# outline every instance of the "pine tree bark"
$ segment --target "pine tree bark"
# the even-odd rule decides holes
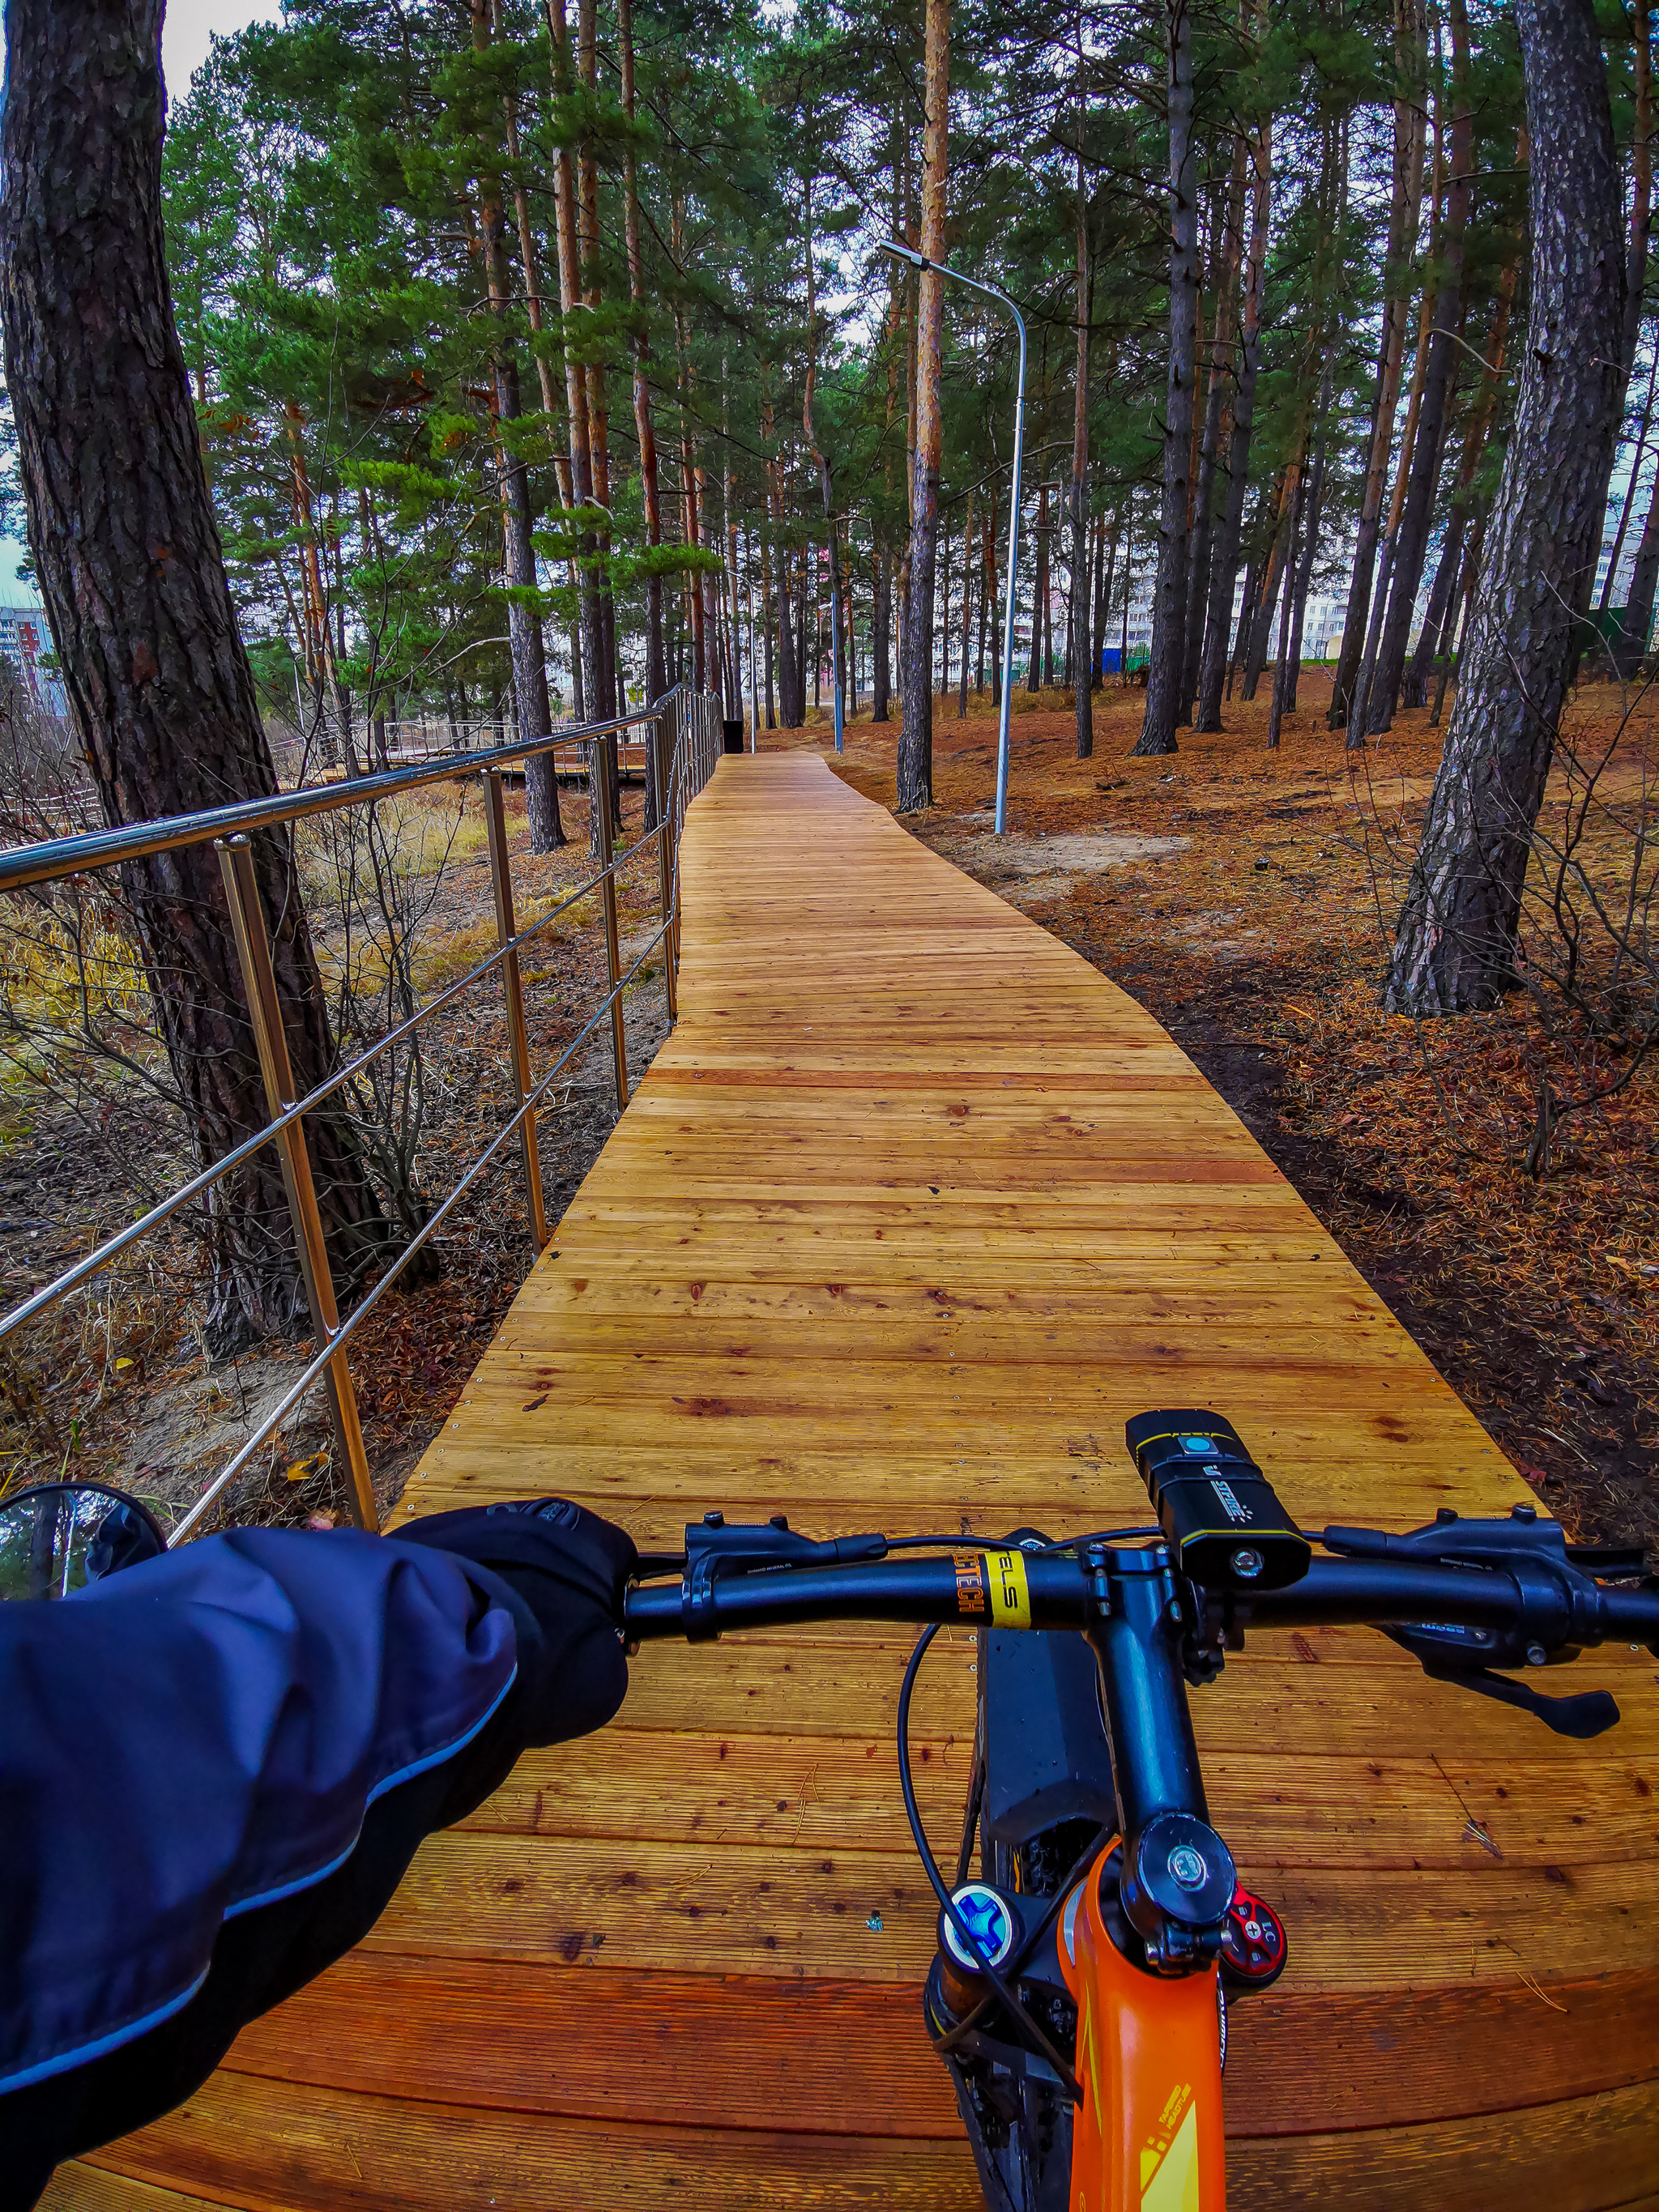
[[[491,328],[492,435],[502,523],[506,574],[509,590],[507,623],[520,738],[548,734],[551,723],[541,619],[533,599],[538,586],[528,471],[523,454],[514,447],[514,426],[523,412],[518,362],[507,324],[510,304],[501,173],[488,161],[476,179],[478,196],[477,249],[483,262]],[[532,851],[555,850],[567,842],[561,819],[552,756],[545,753],[526,763],[526,794]],[[488,53],[492,37],[492,0],[471,0],[472,43],[476,53]],[[502,149],[497,137],[488,149],[491,155]]]
[[[1076,173],[1077,336],[1072,478],[1070,491],[1072,538],[1071,643],[1075,709],[1076,757],[1091,757],[1093,747],[1091,671],[1088,647],[1091,620],[1088,497],[1089,454],[1089,368],[1091,295],[1087,188],[1083,159],[1082,27],[1079,17],[1079,89]]]
[[[575,178],[570,148],[562,144],[557,149],[555,168],[556,216],[573,501],[582,520],[577,530],[578,614],[583,719],[600,719],[604,696],[599,672],[604,659],[604,632],[595,574],[596,544],[591,520],[594,495],[588,397],[578,319],[584,307],[580,284]],[[550,82],[555,100],[568,100],[574,85],[564,0],[545,0],[550,41]]]
[[[661,545],[660,492],[650,377],[650,349],[643,276],[641,219],[635,148],[630,138],[624,150],[624,216],[630,300],[635,319],[633,394],[647,546],[654,550]],[[647,577],[647,699],[654,703],[668,690],[663,648],[661,575],[653,572]],[[635,119],[636,92],[631,0],[617,0],[623,108],[629,123]],[[647,829],[656,821],[653,791],[647,790]],[[647,746],[647,785],[652,781],[652,748]]]
[[[1423,573],[1455,370],[1467,228],[1474,162],[1468,31],[1465,0],[1449,0],[1454,103],[1449,136],[1449,175],[1436,258],[1440,270],[1409,487],[1395,546],[1390,597],[1377,663],[1370,690],[1366,725],[1369,735],[1389,729],[1405,665],[1410,628]]]
[[[1639,539],[1623,625],[1614,653],[1615,667],[1622,680],[1629,681],[1636,673],[1646,654],[1653,627],[1656,589],[1659,585],[1659,470],[1656,472],[1642,533]]]
[[[599,650],[599,681],[593,684],[597,713],[606,718],[617,713],[615,607],[611,580],[611,506],[608,439],[608,398],[602,345],[590,338],[590,358],[586,365],[593,502],[599,514],[596,536]],[[577,163],[580,273],[586,281],[581,297],[591,315],[589,332],[598,330],[597,314],[603,304],[598,208],[598,165],[592,134],[585,131],[580,143]],[[597,100],[597,0],[578,0],[578,64],[580,81],[591,107]],[[620,793],[615,735],[605,740],[611,758],[607,789],[615,796]],[[590,851],[596,858],[599,850],[596,829],[590,828]]]
[[[769,456],[765,465],[768,496],[773,525],[772,541],[777,561],[777,670],[779,719],[783,727],[794,728],[802,726],[801,686],[793,627],[789,563],[785,535],[785,500],[781,460],[777,446],[774,413],[764,362],[759,371],[763,437]]]
[[[76,731],[112,826],[275,795],[278,787],[223,567],[166,271],[160,204],[166,96],[159,64],[161,0],[12,0],[6,10],[6,101],[0,137],[0,313],[29,538]],[[121,878],[165,1047],[203,1167],[267,1124],[268,1113],[218,862],[210,845],[198,845],[128,866]],[[209,1233],[214,1278],[209,1328],[216,1351],[294,1325],[307,1311],[278,1164],[270,1147],[214,1188]],[[273,830],[252,836],[255,866],[295,1081],[303,1094],[331,1072],[336,1052],[289,837]],[[306,1133],[333,1265],[349,1280],[384,1246],[386,1232],[349,1125],[324,1108],[307,1117]]]
[[[902,813],[932,805],[932,635],[938,499],[942,444],[943,280],[935,268],[926,268],[919,282],[915,441],[908,613],[905,633],[902,727],[897,751],[897,805]],[[920,251],[927,260],[936,264],[944,258],[949,93],[949,0],[926,0],[925,148]]]
[[[1286,537],[1293,520],[1301,471],[1299,460],[1288,466],[1279,485],[1276,502],[1277,511],[1261,582],[1258,606],[1249,622],[1243,659],[1243,679],[1241,696],[1247,702],[1254,700],[1266,661],[1278,602],[1279,586],[1286,549]]]
[[[1474,483],[1494,415],[1506,348],[1508,326],[1519,273],[1519,258],[1510,259],[1501,273],[1485,354],[1486,365],[1480,390],[1469,413],[1457,477],[1449,512],[1445,540],[1421,637],[1401,689],[1401,703],[1408,707],[1425,704],[1429,669],[1437,654],[1449,651],[1456,611],[1455,588],[1461,575],[1468,523],[1474,502]]]
[[[1210,577],[1215,477],[1232,380],[1232,331],[1240,264],[1248,151],[1243,132],[1236,137],[1234,155],[1224,202],[1220,242],[1214,263],[1215,320],[1210,348],[1210,369],[1189,537],[1188,590],[1180,723],[1190,722],[1199,687]]]
[[[1190,452],[1193,428],[1197,295],[1197,209],[1194,183],[1192,21],[1187,0],[1165,0],[1171,239],[1170,268],[1170,345],[1166,387],[1163,500],[1146,705],[1142,731],[1133,752],[1139,757],[1176,751],[1176,722],[1183,702],[1188,576]]]
[[[1050,590],[1048,484],[1038,485],[1038,514],[1035,530],[1036,547],[1034,598],[1026,688],[1029,694],[1036,695],[1042,685],[1042,653],[1044,619]]]
[[[1592,589],[1624,387],[1622,342],[1626,264],[1622,191],[1600,34],[1590,0],[1516,0],[1530,143],[1531,308],[1528,342],[1513,431],[1491,517],[1454,714],[1396,932],[1383,1001],[1391,1010],[1429,1016],[1492,1007],[1515,981],[1517,932],[1533,830],[1545,790],[1577,629]]]
[[[527,316],[544,415],[553,419],[560,411],[551,364],[536,342],[544,332],[544,303],[529,198],[522,177],[516,95],[509,94],[504,100],[507,155],[515,175],[514,195]],[[526,764],[526,806],[532,851],[555,850],[567,842],[560,811],[555,767],[551,755],[538,756]],[[545,633],[538,617],[537,641],[541,665],[540,701],[544,728],[551,729],[551,710],[546,671]],[[561,502],[568,511],[572,503],[568,453],[554,465]],[[536,578],[533,542],[528,554],[529,574]],[[498,23],[498,14],[492,9],[491,25]],[[528,475],[524,484],[527,514]],[[647,760],[647,783],[653,764]]]
[[[873,546],[873,599],[871,623],[873,664],[872,673],[872,724],[887,724],[891,692],[890,585],[890,561],[884,539],[878,534]]]
[[[1393,186],[1384,281],[1383,322],[1373,409],[1370,456],[1357,531],[1348,601],[1328,721],[1332,729],[1347,726],[1366,638],[1388,470],[1403,370],[1405,340],[1410,320],[1411,270],[1419,231],[1425,143],[1426,10],[1423,0],[1395,0],[1396,88],[1394,107]]]
[[[1212,564],[1207,618],[1200,672],[1199,696],[1194,726],[1199,732],[1219,732],[1224,686],[1228,672],[1234,592],[1237,578],[1248,485],[1271,203],[1272,167],[1272,118],[1263,116],[1250,146],[1253,191],[1249,260],[1243,287],[1238,380],[1226,465],[1228,475],[1226,496]],[[1255,31],[1259,40],[1265,25],[1265,6],[1257,6]]]
[[[804,210],[806,295],[807,360],[803,405],[803,430],[818,475],[827,540],[831,680],[837,695],[835,705],[844,718],[844,673],[842,665],[842,593],[832,477],[828,459],[818,442],[813,410],[817,371],[816,289],[811,223],[811,178],[810,170],[805,178]]]
[[[1327,431],[1323,417],[1328,404],[1328,380],[1321,409],[1321,425],[1311,476],[1307,487],[1302,550],[1295,582],[1293,610],[1282,710],[1292,714],[1297,708],[1306,603],[1310,592],[1317,546],[1327,457]]]

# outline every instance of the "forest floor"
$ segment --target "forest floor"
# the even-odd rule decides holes
[[[143,1496],[167,1523],[177,1519],[289,1389],[315,1351],[308,1335],[210,1359],[202,1337],[212,1290],[198,1237],[171,1224],[130,1251],[57,1312],[0,1349],[0,1490],[66,1475],[114,1482]],[[364,1323],[349,1352],[368,1456],[382,1510],[393,1501],[494,1334],[533,1260],[519,1146],[513,1138],[434,1237],[436,1270],[389,1292]],[[0,1091],[0,1310],[12,1306],[195,1170],[183,1145],[159,1137],[154,1102],[132,1083],[94,1068],[79,1087],[10,1080]],[[439,1203],[515,1108],[501,983],[493,972],[425,1024],[425,1109],[416,1172],[430,1203]],[[417,795],[396,841],[430,905],[416,940],[416,981],[428,995],[454,981],[495,948],[493,896],[477,787],[458,784]],[[544,1075],[602,999],[606,978],[601,902],[589,893],[520,952],[534,1079]],[[313,1390],[224,1497],[224,1518],[292,1524],[344,1517],[344,1492],[320,1390]],[[543,1185],[550,1228],[568,1204],[617,1120],[609,1020],[577,1054],[538,1115]],[[530,855],[522,792],[509,787],[506,804],[520,927],[589,877],[586,788],[564,787],[560,796],[569,846],[545,857]],[[630,1080],[636,1084],[667,1031],[660,955],[653,953],[623,1001]],[[619,927],[624,970],[646,947],[658,920],[655,846],[621,877]],[[311,870],[308,909],[325,974],[341,939],[340,919]],[[624,843],[638,836],[642,793],[623,787]]]
[[[1424,1024],[1381,1012],[1376,998],[1409,854],[1439,759],[1442,734],[1422,711],[1406,713],[1354,769],[1324,720],[1329,679],[1309,668],[1276,753],[1265,747],[1270,674],[1256,702],[1229,705],[1223,735],[1182,733],[1176,756],[1132,759],[1146,695],[1113,684],[1095,696],[1093,757],[1079,761],[1070,696],[1017,695],[1006,837],[993,836],[996,723],[987,696],[957,720],[955,698],[935,706],[934,805],[907,823],[923,841],[1040,922],[1148,1007],[1227,1099],[1353,1262],[1555,1512],[1587,1540],[1659,1540],[1659,1062],[1650,1060],[1620,1096],[1566,1120],[1538,1178],[1521,1164],[1537,1115],[1531,1079],[1543,1054],[1532,1001],[1518,993],[1495,1013]],[[1585,684],[1571,713],[1579,750],[1613,746],[1601,790],[1652,791],[1652,730],[1620,726],[1625,702],[1613,686]],[[872,727],[866,713],[849,725],[842,774],[866,795],[894,805],[896,726]],[[767,732],[763,744],[827,749],[827,714],[802,732]],[[1585,1074],[1555,1054],[1557,1083]],[[1602,854],[1615,876],[1629,854]]]

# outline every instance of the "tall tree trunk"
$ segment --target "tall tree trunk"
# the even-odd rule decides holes
[[[1277,516],[1267,552],[1257,609],[1249,627],[1243,662],[1243,700],[1254,701],[1270,643],[1282,570],[1286,564],[1287,540],[1293,520],[1301,474],[1299,459],[1288,467],[1279,485]]]
[[[1411,480],[1411,462],[1418,451],[1418,417],[1422,412],[1422,386],[1429,371],[1429,344],[1436,327],[1436,301],[1440,295],[1425,280],[1418,319],[1418,346],[1398,454],[1394,465],[1394,482],[1371,611],[1347,717],[1347,750],[1361,752],[1371,709],[1371,690],[1389,608],[1389,589],[1394,582],[1394,555]],[[1428,161],[1432,194],[1429,198],[1429,234],[1435,238],[1440,231],[1440,197],[1444,191],[1443,106],[1437,100],[1433,122],[1433,152]]]
[[[770,550],[766,532],[762,530],[760,549],[762,585],[762,620],[765,703],[765,727],[769,730],[778,727],[775,689],[774,628],[774,608]]]
[[[1656,471],[1643,531],[1638,544],[1623,624],[1614,651],[1615,665],[1621,678],[1627,681],[1635,675],[1647,652],[1653,626],[1656,586],[1659,585],[1659,469]]]
[[[1030,695],[1039,693],[1042,679],[1042,644],[1043,620],[1050,588],[1049,558],[1050,531],[1048,483],[1038,486],[1039,507],[1036,532],[1036,571],[1030,647],[1026,688]]]
[[[777,562],[777,670],[779,719],[783,727],[799,727],[802,717],[799,696],[797,657],[793,628],[788,556],[785,534],[785,499],[782,468],[766,364],[763,361],[758,370],[763,441],[769,457],[765,463],[767,495],[773,525],[771,541]]]
[[[1190,451],[1194,422],[1194,386],[1198,272],[1196,202],[1194,184],[1192,20],[1188,0],[1164,0],[1167,54],[1171,245],[1170,264],[1170,344],[1166,389],[1162,512],[1146,713],[1135,756],[1158,756],[1176,751],[1176,721],[1183,702],[1188,541]]]
[[[1184,659],[1178,726],[1190,723],[1199,687],[1211,566],[1214,483],[1229,397],[1232,388],[1232,325],[1243,246],[1243,224],[1248,153],[1245,136],[1236,135],[1234,155],[1223,207],[1221,234],[1214,265],[1215,319],[1210,350],[1210,370],[1189,535],[1188,589],[1184,632]]]
[[[556,213],[573,502],[582,520],[577,532],[578,601],[583,706],[587,718],[600,719],[603,714],[602,666],[605,656],[600,600],[595,580],[596,541],[591,520],[594,495],[587,383],[581,361],[579,318],[584,307],[580,283],[575,179],[570,149],[562,143],[557,150],[555,169]],[[550,86],[555,102],[568,106],[574,90],[564,0],[545,0],[550,40]]]
[[[1305,476],[1298,478],[1295,495],[1291,503],[1288,535],[1284,567],[1284,585],[1280,609],[1279,646],[1270,708],[1267,744],[1271,750],[1279,748],[1289,676],[1290,638],[1293,618],[1294,589],[1306,480]]]
[[[1207,618],[1200,673],[1199,698],[1194,726],[1200,732],[1219,732],[1224,684],[1227,678],[1234,593],[1237,575],[1249,474],[1271,204],[1272,164],[1272,118],[1266,112],[1258,124],[1249,148],[1253,178],[1252,219],[1249,263],[1243,289],[1238,381],[1227,461],[1228,481],[1225,501],[1212,563]],[[1265,21],[1265,3],[1255,9],[1255,36],[1259,43]]]
[[[1620,521],[1613,544],[1597,607],[1598,613],[1605,613],[1611,606],[1624,545],[1636,503],[1640,471],[1647,444],[1656,396],[1659,390],[1659,344],[1656,344],[1650,366],[1650,377],[1639,418],[1625,496],[1621,503]]]
[[[506,576],[510,593],[507,611],[519,737],[546,735],[551,726],[543,630],[535,598],[538,589],[528,469],[514,442],[515,427],[523,412],[517,356],[507,329],[510,300],[501,175],[495,167],[483,167],[477,178],[478,219],[476,233],[491,317],[492,430],[503,532]],[[544,754],[526,762],[526,792],[532,851],[556,850],[567,842],[562,823],[552,755]],[[492,0],[471,0],[472,44],[476,53],[487,54],[492,43]],[[491,132],[489,152],[503,150]]]
[[[1076,757],[1091,757],[1093,743],[1091,674],[1088,643],[1091,625],[1088,494],[1089,459],[1089,369],[1091,295],[1087,187],[1084,163],[1083,27],[1079,16],[1079,102],[1076,172],[1077,338],[1070,504],[1072,528],[1071,645],[1075,708]]]
[[[831,655],[832,709],[839,733],[844,710],[844,692],[841,664],[842,623],[837,535],[835,526],[833,484],[828,459],[818,443],[812,411],[817,373],[815,276],[811,222],[811,180],[810,170],[804,178],[804,221],[806,289],[807,359],[803,407],[803,427],[809,451],[817,466],[826,528]]]
[[[1401,680],[1399,701],[1400,710],[1419,708],[1426,704],[1429,672],[1441,649],[1441,638],[1452,609],[1452,596],[1461,564],[1466,514],[1453,498],[1417,641]]]
[[[561,412],[552,367],[544,349],[536,343],[544,332],[545,316],[529,195],[523,180],[516,94],[509,93],[504,101],[507,155],[514,174],[514,198],[528,319],[544,412],[550,420]],[[526,805],[532,851],[555,850],[568,842],[561,817],[554,761],[550,753],[526,763]],[[546,636],[538,615],[537,628],[541,664],[540,701],[546,729],[552,727],[547,672]],[[567,512],[574,502],[568,451],[554,463],[561,500]],[[491,28],[499,30],[499,0],[491,0]],[[530,553],[530,574],[535,575],[533,540]]]
[[[1437,256],[1440,274],[1409,488],[1398,535],[1389,611],[1368,703],[1367,728],[1372,735],[1389,728],[1405,665],[1411,623],[1422,577],[1456,364],[1464,254],[1473,169],[1473,127],[1468,23],[1465,0],[1449,0],[1454,101],[1449,142],[1449,175]]]
[[[1516,0],[1530,141],[1531,312],[1514,428],[1485,539],[1485,554],[1453,718],[1397,928],[1383,1002],[1394,1011],[1432,1015],[1492,1006],[1511,983],[1530,840],[1545,789],[1577,629],[1592,587],[1623,394],[1622,335],[1626,275],[1622,193],[1600,35],[1590,0]]]
[[[924,269],[919,282],[915,455],[914,468],[908,612],[905,634],[903,719],[897,760],[897,804],[902,813],[932,805],[932,634],[937,509],[942,441],[943,281],[934,268]],[[949,80],[949,0],[926,0],[925,144],[921,252],[928,262],[941,262],[945,255]]]
[[[963,531],[961,626],[961,663],[958,683],[958,720],[966,720],[972,637],[971,629],[973,555],[974,492],[971,485],[968,492]]]
[[[1320,427],[1312,472],[1307,489],[1302,553],[1296,580],[1288,663],[1283,697],[1283,711],[1288,714],[1296,711],[1306,603],[1310,586],[1318,538],[1320,514],[1323,492],[1328,434],[1325,416],[1328,404],[1328,374],[1322,398]]]
[[[11,0],[6,10],[6,97],[0,144],[0,314],[31,545],[74,725],[111,825],[276,795],[277,785],[223,567],[165,267],[160,197],[165,94],[159,62],[161,0],[88,0],[71,9],[45,0]],[[213,1164],[268,1121],[267,1107],[217,858],[208,844],[131,864],[121,874],[162,1037],[201,1164]],[[216,1351],[291,1325],[307,1311],[278,1164],[270,1146],[216,1186],[210,1203],[214,1285],[209,1326]],[[303,1095],[331,1072],[336,1051],[289,836],[272,830],[252,834],[254,861],[295,1081]],[[325,1105],[304,1124],[333,1262],[348,1279],[359,1275],[386,1234],[350,1125]]]
[[[1425,702],[1428,670],[1437,653],[1449,651],[1456,611],[1455,586],[1461,574],[1468,526],[1474,501],[1474,483],[1495,411],[1506,347],[1508,326],[1520,267],[1518,257],[1511,258],[1501,273],[1486,350],[1486,365],[1479,392],[1471,408],[1448,520],[1445,544],[1419,643],[1402,689],[1402,704],[1419,707]]]
[[[976,663],[975,689],[977,695],[984,694],[988,636],[996,592],[995,536],[995,503],[994,496],[987,496],[981,520],[981,553]]]
[[[1002,629],[1002,599],[997,586],[994,544],[989,553],[991,695],[993,707],[1000,709],[1004,680],[1004,642]]]
[[[586,375],[593,502],[601,514],[596,532],[600,665],[596,708],[601,717],[617,714],[615,606],[611,580],[611,507],[608,440],[608,404],[602,341],[590,334]],[[588,333],[597,333],[603,304],[598,210],[598,164],[592,132],[585,130],[580,141],[578,158],[580,275],[586,280],[582,297],[590,313]],[[578,61],[580,76],[590,110],[597,102],[597,0],[579,0]],[[608,790],[620,793],[615,736],[605,740],[611,758]],[[598,856],[597,830],[590,833],[590,852]]]
[[[660,495],[650,376],[650,354],[643,271],[640,212],[635,147],[631,136],[624,149],[624,211],[630,298],[635,317],[633,394],[647,546],[653,549],[661,546]],[[647,577],[647,699],[654,703],[667,690],[662,635],[662,585],[659,573]],[[635,71],[631,0],[617,0],[623,108],[630,124],[635,114]],[[646,828],[653,826],[657,816],[648,790]],[[647,746],[647,783],[651,781],[651,748]]]
[[[1093,644],[1093,681],[1096,689],[1104,689],[1103,658],[1109,622],[1115,568],[1119,524],[1115,516],[1108,526],[1106,517],[1101,517],[1102,546]]]
[[[1634,368],[1643,317],[1652,198],[1652,70],[1650,11],[1647,0],[1632,0],[1634,109],[1632,123],[1632,190],[1626,260],[1626,287],[1622,355],[1626,382]]]
[[[1328,720],[1332,729],[1348,726],[1368,628],[1377,544],[1410,317],[1413,263],[1419,229],[1425,145],[1427,19],[1425,0],[1395,0],[1393,187],[1384,276],[1383,321],[1373,408],[1370,455],[1360,510],[1342,641],[1339,654]]]
[[[872,611],[872,646],[873,657],[872,724],[887,723],[891,690],[891,605],[890,557],[883,538],[877,536],[873,550],[873,603]]]

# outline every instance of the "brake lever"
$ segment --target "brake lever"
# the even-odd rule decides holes
[[[726,1524],[722,1512],[709,1511],[700,1523],[685,1524],[686,1549],[682,1584],[682,1615],[686,1638],[692,1642],[715,1640],[719,1633],[715,1620],[714,1585],[719,1580],[786,1568],[821,1567],[878,1560],[888,1555],[886,1536],[874,1531],[827,1540],[812,1540],[789,1529],[787,1516],[779,1513],[765,1523]]]
[[[1587,1692],[1564,1697],[1551,1696],[1485,1668],[1466,1672],[1437,1668],[1425,1662],[1425,1672],[1431,1680],[1466,1688],[1531,1714],[1556,1735],[1578,1741],[1590,1741],[1618,1724],[1622,1716],[1612,1693],[1603,1691]]]

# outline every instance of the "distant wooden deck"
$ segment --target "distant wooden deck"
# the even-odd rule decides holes
[[[1125,1417],[1155,1404],[1212,1404],[1231,1415],[1304,1524],[1504,1508],[1527,1493],[1503,1459],[1220,1101],[1147,1015],[1048,934],[927,851],[806,756],[726,759],[687,828],[682,1018],[406,1496],[416,1513],[487,1497],[568,1492],[665,1547],[706,1506],[834,1530],[1080,1528],[1146,1510],[1121,1442]],[[718,2212],[781,2205],[972,2212],[981,2203],[948,2087],[918,2019],[934,1913],[905,1834],[890,1735],[906,1637],[866,1630],[646,1650],[619,1723],[599,1737],[531,1760],[465,1829],[430,1841],[371,1942],[244,2038],[187,2110],[61,2177],[51,2203],[94,2212],[200,2212],[201,2207]],[[1290,1925],[1293,1964],[1278,1991],[1237,2011],[1227,2087],[1233,2205],[1595,2212],[1659,2204],[1659,1690],[1645,1657],[1588,1656],[1569,1685],[1615,1689],[1625,1723],[1590,1747],[1443,1687],[1374,1634],[1257,1638],[1194,1705],[1217,1824]],[[972,1640],[939,1644],[918,1693],[918,1776],[940,1849],[957,1830],[972,1729]]]

